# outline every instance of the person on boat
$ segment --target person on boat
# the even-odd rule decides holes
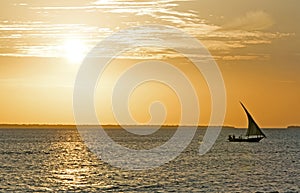
[[[231,134],[230,136],[229,134],[228,139],[231,140],[232,138]]]
[[[235,139],[235,135],[233,133],[233,139]]]

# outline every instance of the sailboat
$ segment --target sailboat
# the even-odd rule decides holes
[[[228,140],[231,142],[258,142],[264,138],[266,138],[266,136],[262,131],[253,118],[244,105],[240,102],[240,103],[247,115],[248,121],[248,128],[245,136],[243,137],[241,136],[237,138],[233,135],[234,136],[229,135]]]

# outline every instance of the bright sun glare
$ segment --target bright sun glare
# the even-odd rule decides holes
[[[86,53],[86,49],[87,49],[85,44],[84,43],[81,39],[77,39],[73,38],[75,39],[69,39],[65,41],[63,46],[64,52],[64,56],[70,63],[74,64],[78,64],[82,62],[83,58],[84,58]]]

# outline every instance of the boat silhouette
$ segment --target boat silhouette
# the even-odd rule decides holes
[[[264,138],[266,138],[266,136],[262,131],[253,118],[249,112],[243,104],[243,103],[240,102],[240,103],[247,115],[248,121],[248,128],[245,136],[234,137],[236,136],[234,135],[229,135],[228,140],[231,142],[258,142]]]

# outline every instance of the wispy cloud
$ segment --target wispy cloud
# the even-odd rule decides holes
[[[107,35],[112,33],[109,28],[102,28],[94,26],[89,26],[81,24],[52,24],[41,22],[2,22],[0,25],[0,56],[32,57],[62,57],[62,48],[64,41],[69,38],[78,38],[91,48]]]
[[[73,10],[77,11],[80,10],[86,12],[98,12],[116,14],[120,16],[119,18],[122,22],[122,18],[137,16],[147,16],[153,19],[164,21],[170,24],[186,24],[189,22],[196,22],[200,21],[196,12],[191,11],[193,10],[181,11],[175,10],[176,7],[179,7],[179,3],[185,1],[192,1],[190,0],[161,0],[153,1],[147,0],[143,1],[123,0],[113,0],[115,1],[107,0],[99,0],[97,1],[92,1],[84,5],[80,5],[74,6],[75,5],[65,6],[66,5],[58,6],[60,5],[52,6],[31,6],[30,9],[42,11],[60,11]],[[136,17],[135,20],[139,20]]]
[[[274,23],[274,21],[270,15],[263,11],[252,11],[247,13],[243,16],[235,19],[232,21],[222,26],[221,30],[237,30],[254,31],[263,30],[267,29],[273,25]]]
[[[190,9],[179,9],[183,1],[187,3],[192,0],[159,0],[155,1],[145,0],[141,1],[127,0],[83,0],[79,2],[69,2],[55,0],[50,4],[39,1],[27,2],[14,6],[21,6],[29,9],[36,14],[37,18],[41,16],[40,22],[11,22],[7,21],[0,23],[0,55],[5,56],[26,56],[49,57],[60,57],[62,42],[71,35],[80,36],[81,40],[91,48],[102,39],[110,35],[120,29],[146,24],[158,24],[174,26],[179,28],[197,38],[205,44],[210,51],[214,51],[215,57],[226,60],[249,59],[257,60],[261,56],[232,56],[224,57],[224,53],[228,53],[233,50],[261,44],[271,44],[273,40],[293,35],[289,33],[271,32],[263,31],[273,25],[274,21],[270,15],[263,11],[251,11],[223,25],[218,25],[210,22],[205,18],[201,18],[197,11]],[[132,54],[132,58],[147,57],[143,51],[140,55]],[[160,53],[159,57],[175,57],[176,55],[166,52],[165,56]],[[87,20],[96,16],[101,18],[95,22]],[[182,42],[177,42],[176,46],[189,47]],[[87,18],[85,24],[83,21],[76,23],[76,19]],[[69,19],[64,22],[62,18],[67,15]],[[151,38],[146,32],[143,38]],[[153,57],[153,51],[148,54]],[[77,18],[78,13],[83,14]],[[119,41],[126,41],[126,36],[125,38]],[[47,22],[50,17],[51,23]],[[159,31],[155,33],[165,33]],[[75,19],[72,19],[73,14]]]
[[[229,61],[238,61],[253,60],[264,60],[268,59],[269,56],[267,55],[263,56],[257,55],[237,55],[231,56],[233,55],[229,55],[221,57],[222,60]]]

